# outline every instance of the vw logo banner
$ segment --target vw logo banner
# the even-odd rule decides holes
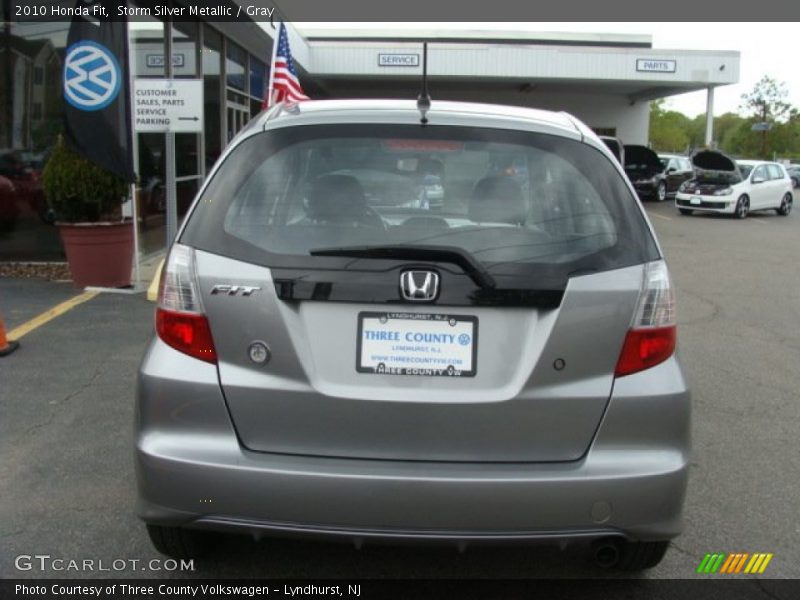
[[[128,68],[127,22],[123,20],[99,20],[96,24],[79,16],[73,19],[69,32],[62,74],[62,86],[65,103],[65,138],[72,148],[90,160],[130,182],[134,181],[131,132],[130,99]],[[92,2],[77,0],[78,4],[102,4],[110,0],[96,0]],[[110,6],[105,9],[108,15],[116,14]]]
[[[64,68],[64,87],[65,99],[74,107],[80,110],[89,111],[99,110],[106,107],[117,98],[121,86],[122,72],[114,54],[106,48],[92,41],[82,40],[67,49]]]

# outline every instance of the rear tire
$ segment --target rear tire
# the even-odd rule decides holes
[[[692,215],[694,210],[682,208],[679,208],[679,213],[682,215]]]
[[[669,541],[643,542],[631,542],[623,541],[620,545],[620,557],[617,568],[626,571],[639,571],[652,568],[659,564],[664,557],[669,546]]]
[[[176,527],[163,526],[147,524],[147,530],[152,544],[158,552],[167,556],[178,559],[187,559],[200,557],[208,554],[212,546],[212,534],[204,532]]]
[[[742,219],[746,218],[749,212],[749,197],[742,195],[738,200],[735,208],[734,217],[738,219]]]
[[[787,216],[790,214],[792,207],[792,198],[791,194],[787,193],[783,198],[780,206],[776,211],[778,215],[783,216]]]

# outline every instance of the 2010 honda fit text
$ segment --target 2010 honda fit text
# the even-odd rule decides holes
[[[158,551],[177,557],[200,553],[207,529],[336,536],[363,540],[409,539],[469,542],[557,538],[593,540],[597,561],[627,569],[645,569],[661,561],[669,540],[680,532],[689,454],[689,393],[675,352],[676,322],[673,291],[666,265],[641,206],[620,165],[587,126],[565,114],[506,107],[434,101],[425,119],[413,101],[316,101],[275,108],[260,116],[230,144],[194,203],[163,268],[154,336],[138,375],[135,446],[140,514]]]

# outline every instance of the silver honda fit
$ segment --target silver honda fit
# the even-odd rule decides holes
[[[630,570],[655,566],[680,530],[689,459],[689,392],[675,352],[676,320],[673,288],[660,248],[632,187],[605,145],[583,124],[567,114],[507,107],[434,101],[426,116],[413,101],[314,101],[274,108],[258,117],[229,145],[197,197],[170,251],[162,273],[154,335],[138,373],[135,448],[140,514],[158,551],[175,556],[198,555],[211,529],[282,535],[305,534],[368,540],[411,539],[459,543],[575,539],[591,540],[598,563]]]

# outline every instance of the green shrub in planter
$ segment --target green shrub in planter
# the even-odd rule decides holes
[[[49,205],[55,212],[59,221],[72,223],[87,222],[95,222],[103,218],[108,218],[119,209],[122,197],[127,194],[127,185],[121,178],[88,160],[66,147],[63,138],[60,136],[43,172],[42,181],[45,196]]]

